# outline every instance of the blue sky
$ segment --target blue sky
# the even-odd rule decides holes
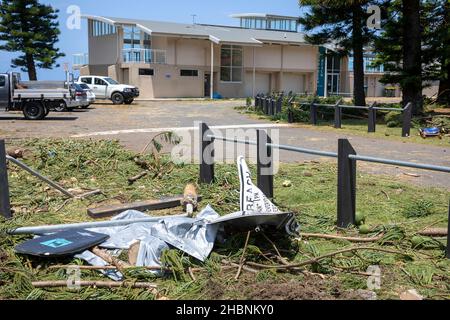
[[[69,30],[66,26],[66,21],[68,17],[66,10],[71,5],[79,5],[82,14],[87,14],[131,18],[189,23],[193,22],[191,14],[196,14],[196,23],[232,25],[238,25],[238,20],[229,17],[230,14],[247,12],[268,13],[286,15],[299,16],[301,12],[297,0],[255,0],[251,1],[235,0],[133,0],[61,0],[51,1],[41,0],[41,3],[49,4],[60,10],[59,16],[61,35],[57,45],[67,56],[57,60],[61,65],[65,62],[72,63],[72,54],[88,52],[86,23],[83,21],[81,30]],[[63,67],[50,70],[38,69],[38,80],[56,80],[63,79]],[[0,51],[0,72],[10,71],[10,61],[16,54]],[[22,79],[28,79],[27,74],[22,74]]]

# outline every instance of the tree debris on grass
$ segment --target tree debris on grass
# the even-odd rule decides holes
[[[296,241],[282,235],[270,236],[272,244],[256,232],[249,238],[241,274],[238,280],[234,280],[242,257],[246,234],[237,234],[223,242],[217,242],[213,253],[203,262],[175,250],[167,250],[177,255],[166,257],[160,270],[168,270],[163,278],[157,278],[143,268],[123,268],[125,287],[108,288],[87,286],[75,291],[67,290],[67,269],[80,264],[81,281],[105,281],[105,277],[76,258],[67,258],[51,261],[18,255],[11,249],[28,236],[9,237],[4,231],[24,225],[64,224],[92,220],[86,214],[86,207],[118,199],[122,202],[140,201],[151,198],[155,199],[183,193],[184,186],[198,177],[198,165],[173,164],[173,171],[160,177],[145,176],[130,186],[127,179],[143,171],[134,161],[136,154],[122,149],[116,141],[53,140],[23,140],[19,145],[29,150],[24,162],[56,181],[67,181],[67,187],[89,190],[101,189],[105,193],[93,195],[89,200],[83,199],[68,202],[58,211],[64,201],[58,194],[24,172],[11,166],[9,175],[12,205],[16,212],[13,219],[0,223],[0,299],[155,299],[155,294],[144,289],[126,287],[128,283],[154,283],[166,297],[178,299],[237,299],[258,298],[267,299],[275,297],[288,299],[321,298],[357,299],[356,290],[366,289],[366,276],[361,276],[370,265],[379,265],[383,273],[383,286],[377,292],[378,299],[398,298],[398,293],[413,287],[425,298],[444,298],[450,266],[441,246],[428,247],[414,246],[411,241],[413,237],[439,219],[438,228],[446,227],[449,192],[445,190],[414,187],[388,177],[363,175],[358,176],[358,190],[357,207],[365,216],[368,224],[375,226],[367,237],[358,236],[355,228],[338,232],[344,239],[331,239],[311,237]],[[302,174],[305,170],[310,171],[319,164],[309,163],[302,165],[282,165],[279,174],[275,176],[275,200],[282,211],[294,211],[304,233],[336,236],[335,219],[335,165],[320,163],[321,172],[306,179]],[[212,204],[220,215],[239,210],[239,181],[231,165],[216,165],[216,184],[198,186],[204,202]],[[433,202],[433,208],[429,212],[409,217],[403,210],[417,199]],[[370,247],[383,250],[355,250],[348,238],[368,239],[382,236],[380,240],[371,242]],[[63,281],[66,285],[49,290],[34,287],[33,283],[42,281]],[[390,200],[375,195],[378,190],[384,190],[390,195]],[[220,290],[213,291],[211,281],[220,284]],[[288,178],[293,186],[285,189],[282,185]],[[49,212],[33,214],[45,205]],[[151,161],[149,154],[138,155],[147,162]],[[165,215],[172,212],[166,208],[159,213]],[[118,259],[126,260],[126,250]],[[171,162],[161,154],[161,161]],[[109,264],[105,269],[117,268]],[[259,292],[264,288],[272,292]]]

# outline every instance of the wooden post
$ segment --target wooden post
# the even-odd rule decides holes
[[[263,130],[257,130],[257,183],[258,187],[269,199],[273,198],[273,163],[272,148],[266,145],[267,143],[271,143],[272,141],[268,134]]]
[[[8,219],[12,217],[11,209],[10,204],[9,187],[8,180],[7,167],[6,152],[5,141],[0,139],[0,213],[4,218]]]
[[[342,124],[342,110],[339,106],[341,100],[339,100],[334,107],[334,127],[337,128],[341,128]]]
[[[206,183],[210,184],[214,182],[214,138],[208,138],[207,135],[211,135],[212,133],[209,127],[205,123],[201,122],[199,125],[199,139],[200,153],[199,157],[200,161],[200,183]]]
[[[347,139],[338,139],[338,179],[337,202],[337,227],[346,228],[350,225],[355,224],[356,198],[356,160],[349,159],[349,154],[357,154]]]
[[[409,137],[410,135],[411,124],[412,116],[412,104],[411,102],[407,104],[403,110],[402,129],[402,137]]]
[[[369,107],[368,114],[368,132],[371,133],[376,132],[376,109],[374,109],[377,103],[375,102]]]
[[[310,106],[310,123],[314,125],[317,125],[317,107],[314,101],[313,101]]]

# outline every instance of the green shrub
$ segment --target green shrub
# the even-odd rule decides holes
[[[415,201],[411,203],[406,207],[404,208],[403,213],[406,217],[410,218],[415,217],[424,217],[430,215],[434,213],[434,205],[431,201],[427,200],[420,199]]]
[[[402,125],[402,116],[401,112],[400,112],[393,111],[389,112],[385,115],[384,120],[388,128],[389,127],[391,128],[396,127],[401,127]]]
[[[252,106],[252,99],[251,97],[247,97],[246,100],[246,107],[249,108]]]

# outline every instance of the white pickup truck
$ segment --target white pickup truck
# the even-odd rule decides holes
[[[22,84],[20,80],[20,74],[12,72],[0,74],[0,110],[11,111],[22,111],[26,119],[31,120],[41,120],[45,118],[51,110],[55,110],[63,106],[66,108],[76,108],[84,102],[77,100],[76,92],[68,88],[63,83],[60,87],[49,89],[39,85],[44,82],[30,82],[26,85]],[[29,88],[32,83],[36,88]]]
[[[109,77],[99,76],[79,76],[77,83],[84,83],[88,85],[95,95],[96,99],[107,99],[111,100],[115,104],[131,104],[135,98],[139,96],[139,89],[133,86],[121,84]]]

